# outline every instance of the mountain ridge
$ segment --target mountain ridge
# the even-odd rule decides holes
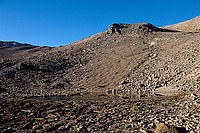
[[[50,47],[42,46],[44,47],[35,46],[30,44],[15,42],[17,41],[0,41],[0,58],[4,59],[13,58],[19,58],[25,56],[29,56],[35,53],[39,53],[48,50],[46,49],[51,49]]]
[[[137,24],[111,24],[109,28],[104,31],[82,40],[62,47],[48,48],[24,56],[2,60],[0,65],[1,71],[1,82],[0,87],[5,90],[3,95],[8,95],[9,93],[20,96],[29,96],[62,95],[67,95],[68,93],[75,92],[82,90],[89,91],[106,91],[110,90],[129,91],[138,91],[141,89],[145,94],[138,94],[141,95],[150,95],[146,92],[152,92],[157,88],[170,85],[175,86],[183,90],[188,90],[184,87],[180,87],[180,84],[185,81],[178,78],[183,74],[182,71],[186,71],[190,65],[195,64],[198,59],[198,41],[199,33],[193,33],[178,32],[174,30],[168,30],[156,27],[148,23],[141,23]],[[190,70],[189,74],[198,77],[198,76]],[[188,52],[181,52],[181,49],[187,49]],[[188,55],[188,62],[184,59]],[[197,71],[194,65],[192,70]],[[169,74],[174,76],[173,80],[169,75]],[[189,43],[192,48],[189,48]]]
[[[186,21],[171,25],[160,27],[166,29],[171,29],[180,31],[191,32],[200,32],[200,16],[198,16],[194,18]]]

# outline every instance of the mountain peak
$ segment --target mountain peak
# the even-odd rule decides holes
[[[108,30],[109,31],[112,33],[118,33],[120,34],[127,31],[127,30],[130,31],[138,31],[136,32],[140,31],[145,32],[160,31],[168,31],[166,30],[165,30],[158,28],[155,26],[149,23],[141,23],[129,24],[117,23],[113,23],[115,24],[111,24]]]
[[[0,46],[16,46],[20,44],[14,41],[0,41]]]
[[[14,41],[0,41],[0,46],[6,46],[13,47],[18,46],[27,45],[27,46],[31,44],[24,44]]]
[[[127,31],[125,30],[138,31],[157,31],[158,29],[158,28],[149,23],[143,23],[129,24],[117,23],[113,23],[115,24],[111,24],[108,30],[112,33],[117,33],[122,34],[120,33]]]

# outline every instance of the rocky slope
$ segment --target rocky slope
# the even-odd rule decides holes
[[[178,24],[170,25],[162,27],[162,28],[176,30],[180,31],[195,32],[200,32],[200,22],[199,24],[200,20],[200,16],[198,16],[190,20],[179,23]]]
[[[97,132],[142,132],[140,133],[153,132],[157,133],[166,132],[174,132],[179,133],[192,132],[199,133],[200,125],[199,117],[200,97],[200,71],[199,67],[200,57],[200,32],[198,32],[198,27],[188,30],[186,25],[189,23],[195,25],[200,23],[198,19],[188,21],[181,24],[181,31],[176,31],[177,29],[171,26],[166,29],[162,28],[158,28],[148,23],[130,24],[112,24],[107,30],[69,45],[63,47],[51,48],[45,48],[29,46],[31,49],[17,49],[23,45],[17,46],[3,43],[0,50],[1,54],[0,71],[0,131],[5,132]],[[51,97],[46,98],[53,101],[41,101],[41,97],[34,96],[50,96],[67,95],[67,99],[57,98],[64,101],[57,101]],[[184,93],[174,96],[164,96],[171,91],[175,91],[179,90]],[[91,95],[95,91],[102,91],[95,96]],[[112,93],[114,95],[106,95],[104,92]],[[27,100],[33,96],[36,100]],[[17,98],[26,97],[26,100]],[[37,49],[35,53],[33,49]]]
[[[34,53],[28,56],[21,56],[17,58],[3,59],[0,64],[1,71],[0,72],[0,87],[4,95],[33,96],[58,95],[65,95],[70,92],[83,90],[94,91],[105,91],[109,90],[124,93],[132,91],[137,92],[141,96],[150,95],[155,89],[167,86],[184,90],[188,90],[187,86],[191,80],[196,80],[199,76],[199,50],[200,32],[179,32],[157,28],[148,23],[140,23],[138,24],[113,24],[105,31],[69,45],[62,47],[47,49],[47,50]]]

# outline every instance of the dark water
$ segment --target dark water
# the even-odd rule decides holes
[[[118,93],[117,91],[113,93],[97,92],[90,92],[78,93],[70,94],[65,96],[61,95],[52,96],[40,97],[28,97],[24,99],[41,100],[79,100],[83,101],[92,100],[98,101],[107,100],[123,100],[128,99],[132,100],[140,98],[150,98],[155,97],[170,96],[175,95],[178,93],[175,91],[169,92],[164,89],[159,92],[155,93],[150,93],[143,91],[145,92],[135,93]]]
[[[44,97],[40,96],[31,97],[27,97],[24,99],[37,100],[79,100],[83,101],[92,100],[118,100],[121,98],[118,96],[112,95],[101,93],[78,93],[74,94],[65,96],[61,95],[55,96],[48,96]]]
[[[50,97],[46,96],[44,97],[40,96],[30,97],[26,97],[25,99],[40,100],[74,100],[76,99],[72,97],[59,95],[60,96],[48,96]]]

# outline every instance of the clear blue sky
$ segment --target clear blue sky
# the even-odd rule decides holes
[[[0,40],[9,41],[17,41],[23,43],[28,43],[41,46],[62,46],[79,40],[105,30],[113,23],[132,23],[149,22],[158,27],[172,24],[187,20],[200,15],[200,0],[0,0]]]

